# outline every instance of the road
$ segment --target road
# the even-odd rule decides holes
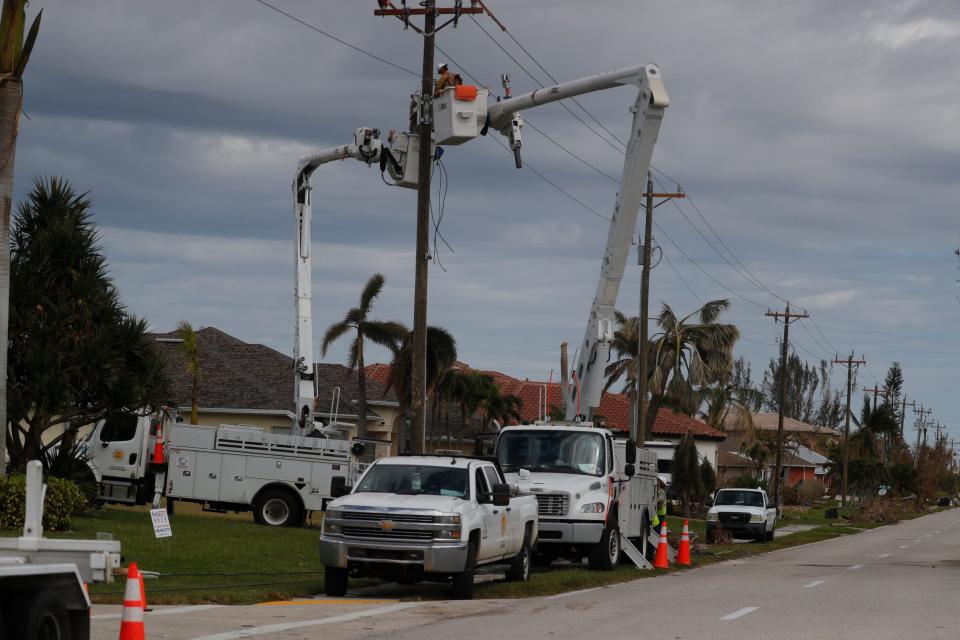
[[[836,638],[881,640],[909,638],[913,640],[956,639],[960,633],[960,510],[951,510],[855,535],[650,579],[556,596],[517,600],[409,602],[368,598],[310,600],[237,607],[161,607],[146,616],[147,639],[166,638],[177,640],[292,639],[334,635],[340,640],[355,638],[388,638],[392,640],[435,638],[597,638],[732,639],[775,637],[779,640]],[[116,638],[119,627],[119,608],[99,605],[94,610],[94,639]]]

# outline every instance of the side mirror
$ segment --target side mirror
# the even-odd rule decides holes
[[[331,484],[330,493],[332,498],[338,498],[351,493],[352,487],[346,485],[346,476],[333,476],[331,479]]]
[[[628,439],[626,443],[626,449],[625,453],[626,459],[625,461],[630,465],[636,464],[637,452],[637,448],[636,444],[632,439]],[[633,475],[631,472],[627,475]]]
[[[109,446],[109,443],[105,441],[101,440],[100,441],[101,446],[105,448]]]
[[[633,477],[635,474],[635,466],[631,463],[627,463],[624,468],[624,474],[628,477]]]
[[[362,442],[354,442],[351,446],[351,452],[355,457],[359,457],[363,455],[366,449],[366,444]]]
[[[510,488],[508,484],[494,484],[492,493],[493,497],[492,502],[494,506],[509,506],[510,502]]]

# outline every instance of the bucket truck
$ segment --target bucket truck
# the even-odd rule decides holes
[[[551,102],[626,85],[637,87],[637,95],[630,109],[633,115],[620,184],[612,214],[596,291],[587,320],[585,333],[575,358],[575,366],[568,379],[564,365],[562,375],[566,421],[504,428],[496,437],[496,443],[477,441],[477,446],[488,450],[492,446],[509,481],[538,496],[540,525],[539,561],[546,563],[558,557],[588,558],[591,568],[611,570],[625,554],[639,566],[649,567],[648,559],[652,554],[650,523],[656,508],[657,453],[636,447],[636,435],[626,438],[593,424],[600,403],[614,330],[615,305],[630,248],[644,191],[645,181],[663,115],[669,103],[657,66],[650,64],[601,74],[548,87],[497,102],[487,108],[484,130],[493,129],[508,137],[518,168],[522,165],[521,155],[523,119],[522,112]]]

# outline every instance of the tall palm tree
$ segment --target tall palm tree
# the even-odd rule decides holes
[[[392,350],[396,349],[398,343],[409,332],[405,326],[397,322],[373,320],[369,317],[374,301],[382,291],[385,281],[384,275],[377,273],[372,276],[365,285],[361,294],[359,306],[351,308],[342,320],[328,327],[322,342],[321,349],[323,357],[332,343],[349,332],[354,332],[354,338],[350,346],[347,364],[351,371],[356,369],[358,378],[358,404],[357,435],[362,438],[367,436],[367,396],[364,352],[365,340],[369,340]]]
[[[618,359],[608,365],[605,370],[607,381],[603,390],[606,391],[620,380],[625,378],[625,383],[623,391],[632,400],[636,392],[636,372],[638,359],[639,331],[639,321],[637,317],[628,317],[619,311],[615,311],[615,319],[618,328],[615,332],[612,348],[618,355]]]
[[[701,399],[698,389],[723,378],[731,370],[733,348],[740,334],[736,326],[717,322],[721,313],[729,308],[729,301],[721,299],[708,302],[697,310],[679,319],[666,302],[656,320],[659,331],[651,339],[650,403],[643,438],[648,439],[660,408],[666,404],[689,414],[695,413]]]
[[[495,392],[487,396],[483,402],[483,406],[485,413],[483,427],[485,433],[491,420],[496,420],[502,424],[507,424],[512,420],[520,421],[523,418],[521,412],[523,404],[522,398],[513,394],[500,395],[499,390],[495,387]]]
[[[9,246],[15,152],[22,101],[22,77],[39,30],[42,10],[37,14],[28,33],[24,38],[26,0],[4,0],[0,25],[0,235],[5,247],[0,253],[0,479],[6,475],[6,443],[8,435],[7,404],[7,379],[8,361],[7,357],[10,281],[10,255]]]
[[[198,419],[198,408],[199,386],[204,374],[201,362],[201,357],[196,332],[190,323],[184,320],[179,322],[176,331],[177,336],[181,339],[181,349],[185,358],[185,370],[191,378],[191,413],[190,424],[195,425],[199,424]]]

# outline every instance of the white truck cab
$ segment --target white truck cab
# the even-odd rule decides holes
[[[615,436],[610,430],[579,423],[552,423],[503,427],[496,441],[496,456],[509,482],[517,484],[520,490],[537,496],[540,523],[540,544],[537,550],[537,562],[546,564],[558,557],[588,558],[591,568],[609,570],[617,566],[626,539],[648,558],[652,556],[649,538],[651,517],[656,507],[656,453],[629,447],[627,439]]]
[[[533,496],[519,495],[509,487],[495,461],[465,457],[435,456],[402,456],[378,460],[370,466],[355,487],[331,487],[331,493],[348,493],[330,503],[325,515],[320,543],[320,558],[325,567],[325,586],[328,595],[341,596],[347,591],[348,577],[377,577],[408,583],[424,580],[452,581],[452,596],[458,600],[472,597],[474,569],[479,565],[508,563],[507,579],[523,581],[529,577],[532,548],[538,540],[537,502]]]
[[[766,492],[761,489],[728,488],[717,491],[713,503],[707,514],[707,525],[706,536],[708,544],[716,540],[716,530],[721,529],[728,532],[735,538],[752,538],[758,541],[769,541],[773,540],[776,525],[777,509],[768,499]]]

